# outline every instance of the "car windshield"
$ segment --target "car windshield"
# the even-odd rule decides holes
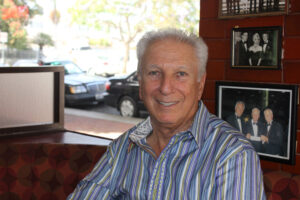
[[[51,63],[52,67],[54,65],[63,65],[65,70],[65,74],[79,74],[84,73],[75,63],[71,62],[53,62]]]
[[[72,63],[67,63],[64,65],[66,74],[79,74],[84,72],[76,65],[77,64]]]

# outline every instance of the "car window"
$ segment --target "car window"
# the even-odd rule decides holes
[[[137,74],[135,71],[135,73],[131,75],[128,79],[128,81],[133,82],[138,82]]]
[[[132,80],[134,81],[138,81],[137,74],[136,72],[133,76]]]
[[[84,72],[78,67],[78,66],[73,63],[67,63],[64,65],[66,74],[79,74]]]

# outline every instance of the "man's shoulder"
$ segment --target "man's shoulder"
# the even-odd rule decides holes
[[[227,120],[234,120],[235,118],[235,114],[233,114],[229,115],[226,119]]]
[[[272,123],[273,127],[276,127],[276,130],[281,130],[282,128],[281,122],[280,124],[278,121],[273,121]]]
[[[258,120],[260,121],[257,122],[258,126],[266,126],[266,123],[262,121]]]
[[[234,150],[239,149],[237,148],[243,149],[248,148],[252,148],[251,144],[247,138],[241,133],[235,129],[229,124],[225,121],[221,119],[220,118],[218,123],[213,123],[215,124],[207,140],[208,141],[215,143],[216,147],[220,149],[223,149],[223,151]]]
[[[136,129],[135,125],[134,127],[133,127],[127,131],[122,134],[117,138],[112,141],[109,146],[110,146],[113,151],[119,151],[119,148],[122,148],[126,146],[126,148],[127,148],[130,141],[129,136],[132,132],[132,131]]]
[[[233,135],[241,133],[234,128],[226,121],[215,116],[212,116],[209,121],[209,126],[212,128],[210,128],[214,134],[217,134],[221,136],[225,136],[233,134]]]

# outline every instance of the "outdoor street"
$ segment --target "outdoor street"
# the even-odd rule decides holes
[[[113,139],[117,137],[136,124],[143,120],[143,118],[134,118],[122,117],[117,110],[111,107],[107,106],[102,104],[91,106],[85,107],[73,108],[65,107],[65,129],[79,132],[94,135]]]

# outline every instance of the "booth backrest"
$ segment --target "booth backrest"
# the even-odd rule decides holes
[[[293,200],[300,199],[300,175],[287,172],[283,171],[273,171],[271,170],[267,172],[264,172],[264,181],[265,189],[267,197],[268,200]]]
[[[87,175],[106,150],[107,146],[88,145],[78,144],[37,143],[7,144],[0,144],[0,200],[64,200],[73,191],[80,180]],[[269,170],[264,172],[264,183],[267,196],[267,199],[289,200],[300,199],[300,175],[293,174],[282,171],[275,171]]]
[[[49,143],[45,144],[29,143],[24,144],[0,144],[0,200],[7,200],[60,200],[65,199],[74,189],[80,180],[87,175],[106,150],[107,146],[88,145],[68,144],[59,144]]]

